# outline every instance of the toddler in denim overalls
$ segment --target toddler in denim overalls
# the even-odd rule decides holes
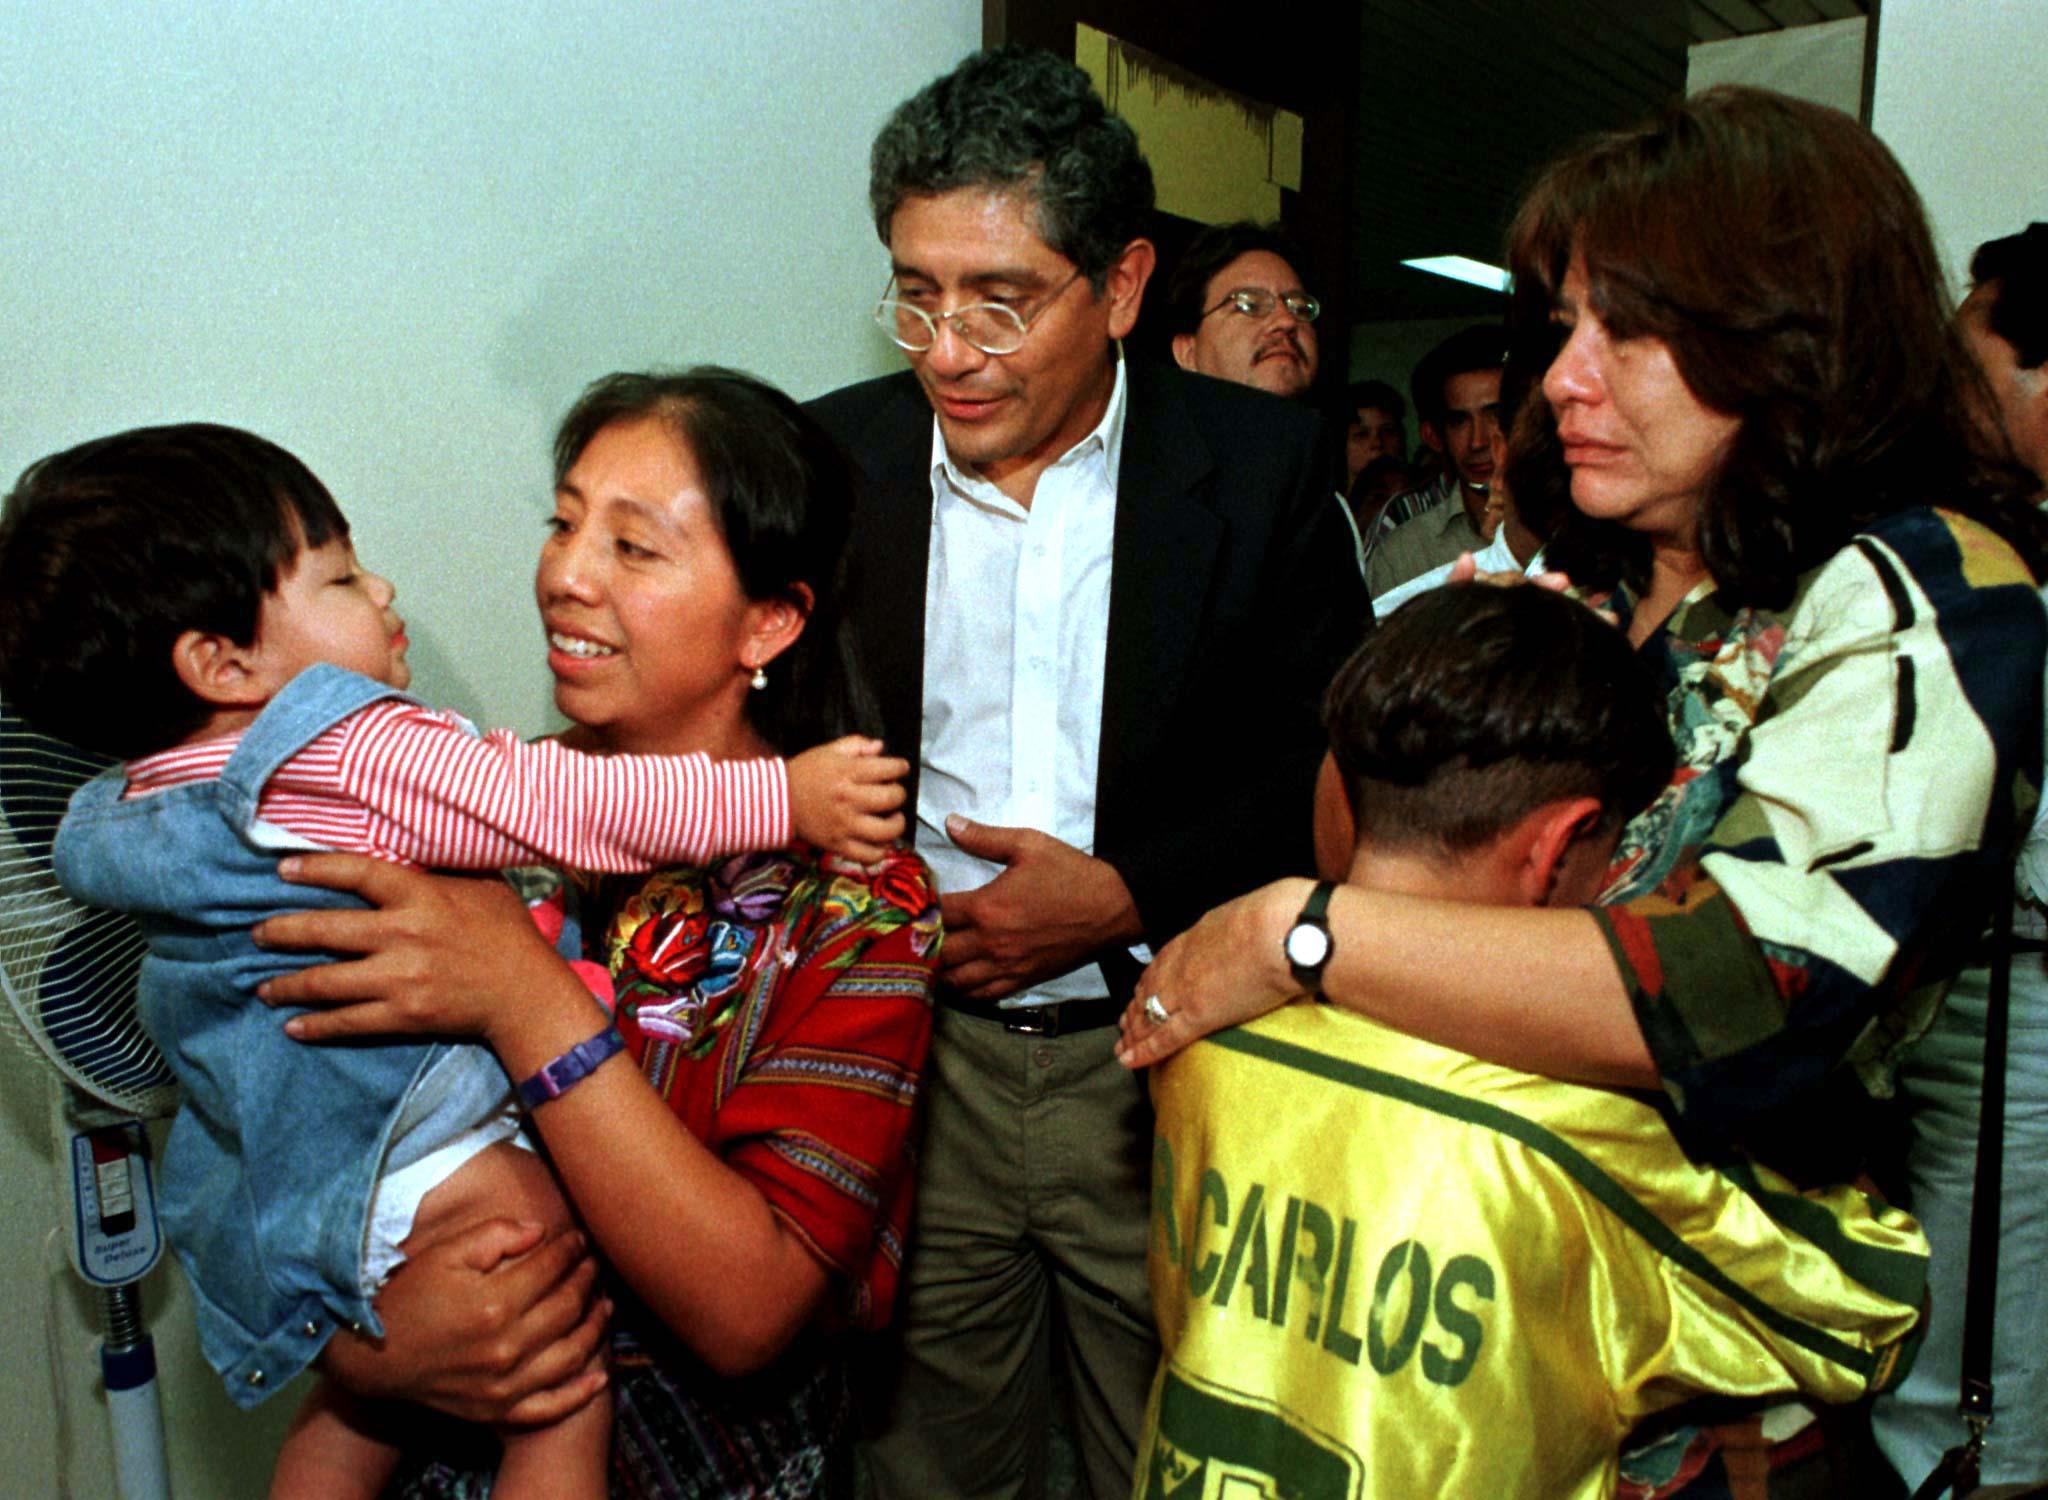
[[[288,851],[337,847],[421,864],[480,869],[535,862],[604,870],[639,870],[787,843],[793,829],[821,844],[859,851],[880,822],[870,745],[845,739],[795,759],[712,764],[706,757],[596,757],[476,731],[405,696],[407,643],[389,584],[357,565],[341,513],[316,478],[284,450],[236,429],[191,424],[118,434],[45,459],[26,472],[0,520],[0,687],[38,727],[128,760],[78,791],[53,851],[60,881],[80,901],[136,915],[148,940],[137,1008],[180,1080],[181,1098],[158,1179],[167,1234],[193,1284],[202,1348],[240,1405],[253,1405],[314,1360],[338,1326],[383,1333],[371,1297],[403,1255],[487,1217],[565,1224],[570,1214],[550,1176],[521,1145],[515,1091],[490,1051],[474,1044],[298,1045],[253,993],[264,980],[319,958],[259,950],[249,930],[267,917],[310,907],[362,904],[352,895],[282,881],[275,864]],[[273,1482],[378,1493],[397,1455],[367,1414],[323,1382],[294,1426]],[[602,1495],[610,1407],[603,1398],[552,1426],[508,1432],[498,1495]],[[520,1091],[540,1102],[604,1062],[618,1035],[604,1027]],[[560,942],[575,957],[573,923]]]

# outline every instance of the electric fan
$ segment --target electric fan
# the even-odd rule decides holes
[[[161,1248],[141,1121],[171,1113],[177,1102],[175,1080],[135,1015],[135,987],[144,945],[133,919],[84,907],[65,896],[51,872],[50,848],[71,792],[109,763],[34,731],[0,701],[0,997],[0,1026],[55,1074],[56,1137],[67,1144],[73,1220],[68,1249],[79,1275],[100,1290],[104,1328],[101,1361],[113,1430],[116,1477],[123,1500],[169,1500],[153,1347],[142,1320],[137,1283],[160,1259]]]

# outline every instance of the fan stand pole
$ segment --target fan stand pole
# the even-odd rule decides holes
[[[122,1500],[170,1500],[171,1496],[153,1343],[143,1322],[138,1285],[132,1283],[101,1290],[104,1341],[99,1352],[108,1405],[117,1491]]]
[[[172,1500],[154,1346],[144,1319],[140,1283],[160,1259],[163,1246],[156,1209],[147,1142],[141,1124],[103,1107],[71,1088],[58,1086],[51,1093],[54,1127],[65,1148],[59,1155],[69,1182],[73,1223],[69,1248],[75,1270],[98,1291],[102,1338],[99,1354],[108,1412],[116,1494],[120,1500]]]

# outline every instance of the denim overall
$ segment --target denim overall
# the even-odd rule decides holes
[[[281,851],[309,844],[256,823],[258,793],[283,762],[341,719],[395,690],[333,666],[319,665],[295,678],[250,725],[219,779],[122,801],[126,777],[118,766],[78,790],[57,835],[53,857],[59,880],[74,899],[137,916],[149,943],[137,998],[140,1018],[176,1073],[182,1092],[158,1178],[165,1230],[193,1286],[201,1347],[239,1405],[253,1406],[311,1362],[338,1325],[383,1332],[361,1284],[368,1212],[378,1176],[413,1163],[505,1103],[510,1084],[487,1048],[443,1043],[301,1045],[281,1030],[292,1010],[272,1010],[253,997],[259,982],[326,957],[260,951],[249,928],[271,915],[303,909],[363,906],[355,896],[281,881],[274,868]]]

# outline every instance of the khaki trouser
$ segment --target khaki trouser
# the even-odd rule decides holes
[[[1114,1062],[1115,1026],[1056,1037],[1011,1033],[1000,1024],[939,1009],[927,1079],[916,1208],[897,1311],[896,1369],[875,1376],[884,1425],[870,1452],[880,1500],[1042,1495],[1053,1358],[1064,1362],[1073,1399],[1075,1441],[1094,1500],[1128,1495],[1146,1394],[1158,1359],[1145,1276],[1152,1120],[1144,1080]]]

